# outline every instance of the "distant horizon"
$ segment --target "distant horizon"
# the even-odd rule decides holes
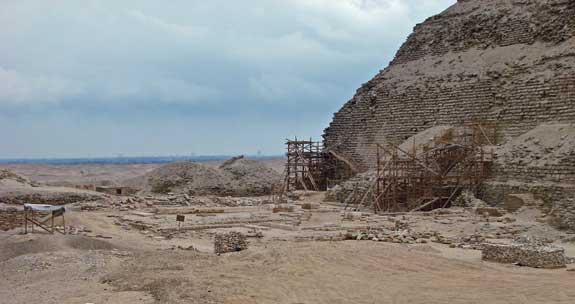
[[[242,155],[248,159],[263,160],[276,159],[286,157],[282,154],[274,155],[247,155],[243,154],[229,155],[220,154],[222,155],[170,155],[148,156],[124,156],[80,157],[46,157],[0,158],[0,165],[19,164],[37,164],[60,165],[98,164],[148,164],[167,163],[177,161],[216,161],[225,160]]]

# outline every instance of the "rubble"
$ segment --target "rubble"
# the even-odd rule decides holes
[[[240,251],[244,250],[248,248],[248,243],[245,235],[239,232],[230,232],[226,233],[216,233],[214,240],[214,252],[217,254],[232,252]]]
[[[432,242],[449,245],[453,243],[450,239],[444,237],[439,233],[434,231],[418,232],[408,229],[391,229],[384,227],[380,227],[378,228],[373,228],[365,230],[355,231],[348,231],[346,234],[345,239],[352,240],[365,240],[396,243],[408,244],[425,243]],[[406,227],[401,224],[400,225],[396,225],[396,227]]]
[[[471,192],[467,190],[465,190],[453,201],[452,206],[457,207],[465,207],[478,208],[487,207],[488,205],[483,201],[475,197],[475,195]]]

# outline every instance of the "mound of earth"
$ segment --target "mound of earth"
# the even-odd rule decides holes
[[[40,186],[29,181],[29,180],[6,169],[0,169],[0,204],[13,205],[22,205],[26,203],[40,204],[63,205],[77,202],[92,201],[100,200],[104,198],[103,194],[60,187],[48,187]]]
[[[226,184],[230,184],[232,181],[218,170],[207,166],[203,164],[187,161],[181,161],[168,164],[154,170],[144,176],[145,181],[144,191],[155,193],[166,193],[170,192],[179,193],[183,192],[193,194],[205,194],[218,193],[224,189]]]
[[[575,156],[575,126],[570,124],[549,124],[545,125],[540,125],[526,133],[508,142],[502,147],[498,153],[498,159],[500,163],[507,164],[519,164],[532,167],[544,167],[559,164],[565,161],[569,158]]]
[[[9,170],[2,168],[0,168],[0,181],[10,180],[23,184],[29,184],[29,181],[21,176]]]
[[[115,246],[106,241],[87,237],[70,235],[63,236],[56,234],[51,235],[43,235],[39,237],[33,235],[6,237],[2,252],[0,254],[0,262],[4,262],[10,259],[26,255],[30,255],[44,253],[51,253],[59,251],[63,251],[78,250],[82,251],[95,250],[111,250],[115,248]]]
[[[240,157],[236,157],[223,163],[219,168],[222,171],[232,179],[237,185],[239,192],[245,195],[250,195],[267,194],[271,193],[273,185],[281,181],[281,176],[274,170],[262,163],[254,160],[247,159],[242,156]]]
[[[281,179],[280,175],[275,171],[267,167],[263,164],[257,161],[246,159],[242,157],[237,157],[223,163],[219,168],[213,168],[204,164],[187,161],[171,163],[156,169],[137,180],[144,184],[144,192],[159,193],[183,193],[191,195],[221,195],[238,196],[265,195],[271,193],[272,185]]]

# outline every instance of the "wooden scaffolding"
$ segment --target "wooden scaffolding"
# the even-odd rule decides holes
[[[303,140],[288,140],[286,143],[287,147],[286,180],[286,191],[297,190],[311,190],[318,191],[325,188],[325,184],[322,169],[323,159],[322,146],[320,142],[314,142],[310,139],[309,141]]]
[[[324,191],[328,188],[337,184],[351,177],[359,171],[356,165],[333,150],[323,149],[322,143],[311,140],[286,140],[287,152],[287,161],[286,165],[284,187],[286,191],[299,190],[303,190]]]
[[[375,212],[398,212],[430,210],[449,207],[454,199],[465,189],[471,191],[476,195],[480,195],[482,182],[488,176],[494,156],[492,151],[487,152],[486,147],[495,143],[497,135],[495,126],[491,126],[476,124],[470,124],[459,128],[449,129],[434,138],[433,145],[424,147],[418,151],[414,145],[410,152],[390,143],[377,145],[377,175],[373,195],[373,208]]]

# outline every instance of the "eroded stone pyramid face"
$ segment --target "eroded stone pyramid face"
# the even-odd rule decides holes
[[[374,143],[388,141],[399,143],[411,136],[434,126],[479,122],[498,125],[502,144],[542,124],[549,123],[575,123],[575,0],[461,0],[441,14],[430,18],[417,26],[397,53],[391,64],[358,90],[356,95],[341,108],[323,135],[326,146],[365,166],[373,165],[375,158]]]

